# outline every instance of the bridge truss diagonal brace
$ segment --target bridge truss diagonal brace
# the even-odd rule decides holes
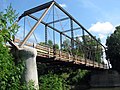
[[[34,31],[41,22],[43,18],[44,18],[47,13],[51,8],[54,4],[54,2],[52,2],[52,3],[45,11],[36,23],[32,28],[25,38],[24,38],[23,42],[19,45],[19,47],[23,47],[23,46],[30,37]]]

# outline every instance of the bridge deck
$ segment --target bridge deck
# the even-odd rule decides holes
[[[37,52],[39,57],[50,58],[54,57],[54,60],[57,60],[67,62],[73,62],[73,64],[84,65],[88,66],[89,67],[90,66],[96,68],[107,69],[107,66],[101,63],[98,63],[98,62],[87,59],[84,59],[84,57],[77,56],[75,55],[76,56],[71,55],[67,52],[59,50],[56,50],[54,55],[54,51],[53,48],[51,48],[46,46],[38,45],[35,47],[37,50]]]
[[[48,59],[50,58],[54,58],[54,61],[62,61],[68,63],[66,62],[70,63],[68,62],[73,62],[73,64],[80,65],[85,65],[86,67],[90,67],[103,69],[107,69],[107,65],[105,64],[99,63],[95,61],[87,59],[84,59],[84,55],[83,57],[75,55],[76,56],[71,55],[67,52],[59,50],[55,50],[54,52],[54,49],[46,45],[40,45],[38,44],[35,46],[31,44],[29,43],[24,44],[27,46],[33,47],[34,46],[35,49],[36,47],[37,53],[37,57],[40,57]],[[17,39],[13,42],[15,43],[19,43],[22,42],[18,39]]]

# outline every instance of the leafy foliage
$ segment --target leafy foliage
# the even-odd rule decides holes
[[[61,77],[55,74],[49,73],[49,74],[42,76],[39,78],[40,86],[40,90],[68,90],[68,88],[66,84],[64,79]]]
[[[25,85],[21,86],[21,74],[23,73],[24,67],[23,65],[25,64],[22,62],[20,62],[16,65],[15,65],[13,56],[10,53],[10,52],[9,48],[5,45],[7,41],[8,40],[13,38],[17,31],[19,27],[17,24],[13,24],[17,17],[16,11],[14,10],[13,9],[11,5],[8,7],[6,7],[8,8],[4,10],[6,11],[0,12],[0,90],[23,90],[23,86],[25,88],[26,86]]]
[[[69,39],[67,39],[63,41],[63,43],[62,47],[64,51],[68,51],[71,52],[69,51],[71,48],[71,44]]]
[[[40,86],[39,84],[41,90],[51,90],[51,88],[55,87],[54,88],[57,90],[70,90],[70,85],[78,85],[76,84],[80,85],[78,84],[83,80],[84,76],[89,72],[87,70],[83,70],[73,67],[68,67],[63,65],[62,67],[62,65],[58,65],[44,64],[37,64],[39,65],[37,66],[42,68],[38,68],[39,78],[39,82]],[[53,90],[55,89],[52,89]]]
[[[65,51],[71,53],[69,54],[73,53],[71,54],[79,56],[84,56],[89,59],[91,60],[95,60],[96,61],[101,62],[101,58],[103,54],[102,52],[102,48],[100,44],[88,35],[85,35],[83,40],[82,41],[78,38],[80,37],[76,37],[76,39],[77,43],[76,41],[74,45],[74,49],[72,52],[71,43],[69,39],[67,39],[63,41],[63,46],[62,44],[63,47],[61,48]],[[100,41],[100,39],[98,38],[99,43]],[[81,38],[83,38],[82,36]]]
[[[103,54],[102,52],[102,48],[100,44],[88,35],[85,35],[84,39],[85,37],[85,41],[84,45],[88,48],[83,48],[85,49],[86,57],[91,60],[94,60],[98,62],[101,62],[101,58]],[[100,42],[100,38],[96,39]]]
[[[57,44],[53,45],[53,42],[50,40],[48,40],[47,45],[52,48],[54,47],[55,49],[59,49],[59,45]],[[41,42],[38,44],[42,45],[45,45],[45,42]]]
[[[78,69],[74,72],[72,71],[67,80],[69,81],[69,84],[79,84],[84,77],[88,72],[89,71],[85,70]]]
[[[48,45],[51,47],[53,47],[53,42],[50,40],[48,40]]]
[[[116,28],[116,29],[113,34],[110,35],[110,37],[108,37],[106,43],[107,49],[106,53],[107,57],[108,61],[109,59],[111,64],[112,64],[112,68],[120,72],[120,67],[119,69],[120,61],[120,26],[119,26],[117,27]]]
[[[0,36],[1,38],[3,36],[2,40],[2,41],[6,41],[4,40],[3,39],[13,39],[14,37],[14,36],[18,30],[19,26],[15,23],[14,23],[16,19],[18,14],[17,15],[15,9],[14,11],[11,5],[7,7],[7,10],[6,8],[4,12],[0,12],[0,35],[2,35],[2,36]]]

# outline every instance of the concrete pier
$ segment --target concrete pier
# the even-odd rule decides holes
[[[37,53],[36,49],[35,49],[31,47],[23,47],[25,48],[20,48],[18,51],[19,57],[20,59],[25,61],[25,68],[24,72],[23,77],[26,83],[27,82],[28,84],[29,81],[33,81],[36,89],[39,89],[38,80],[38,75],[37,70],[36,59]]]

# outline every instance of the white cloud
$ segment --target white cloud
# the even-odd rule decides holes
[[[98,35],[100,39],[104,39],[106,36],[103,34],[98,34]]]
[[[114,29],[113,25],[109,22],[98,22],[94,24],[92,24],[92,25],[89,29],[90,32],[94,32],[102,34],[107,34],[112,33]]]
[[[63,3],[64,4],[59,4],[61,7],[66,8],[67,6],[67,5]]]

